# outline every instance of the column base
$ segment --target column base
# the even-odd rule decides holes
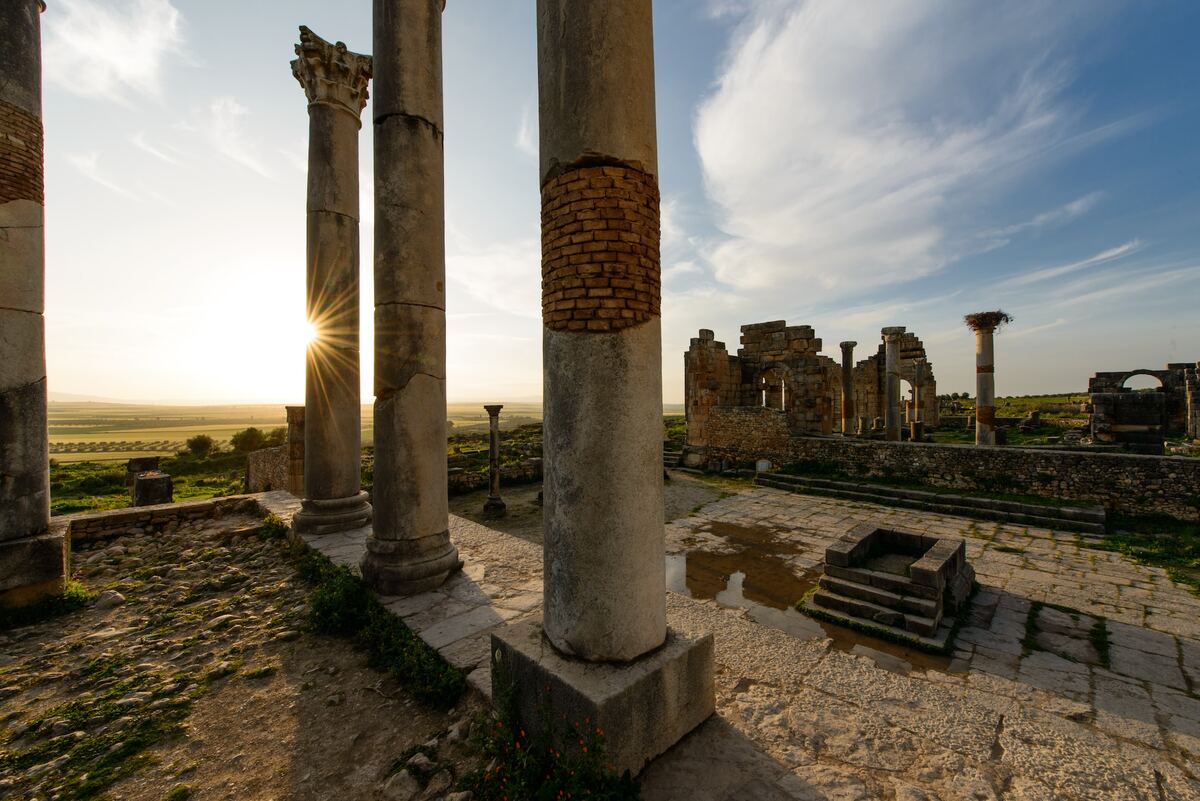
[[[0,607],[15,607],[28,605],[46,596],[62,593],[68,572],[69,544],[65,536],[65,527],[45,534],[12,540],[0,541]]]
[[[483,509],[484,514],[488,516],[503,516],[506,512],[506,505],[500,496],[489,496],[485,502]]]
[[[302,501],[302,509],[294,515],[292,522],[294,530],[299,534],[314,535],[322,535],[360,528],[369,524],[373,517],[373,511],[366,492],[360,492],[354,496],[336,499],[306,499]]]
[[[540,620],[531,620],[498,629],[491,634],[493,698],[500,699],[511,693],[525,730],[541,731],[547,724],[558,728],[550,735],[565,750],[580,738],[573,725],[596,727],[605,732],[605,760],[619,773],[638,774],[649,761],[666,751],[715,711],[713,635],[689,637],[669,628],[663,646],[629,663],[593,663],[563,656],[546,640]]]
[[[414,540],[396,540],[378,539],[373,531],[366,544],[366,552],[360,564],[362,576],[369,586],[381,595],[406,596],[426,592],[437,588],[452,574],[464,567],[456,548],[450,543],[448,530],[437,534]]]

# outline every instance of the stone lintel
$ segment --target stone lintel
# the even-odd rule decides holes
[[[48,533],[0,542],[0,607],[25,605],[33,602],[44,596],[62,592],[65,577],[68,573],[69,549],[65,525],[53,525]]]
[[[500,698],[513,691],[524,729],[537,731],[548,722],[557,729],[551,734],[562,746],[573,747],[580,735],[575,726],[604,732],[605,759],[619,774],[627,770],[636,776],[650,760],[666,751],[715,711],[713,635],[690,637],[668,627],[664,646],[629,663],[593,663],[562,656],[544,637],[540,620],[530,620],[498,630],[491,635],[493,697]]]

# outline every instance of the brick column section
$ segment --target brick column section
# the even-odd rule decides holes
[[[629,662],[661,645],[666,635],[661,441],[662,424],[659,217],[652,28],[650,0],[614,0],[600,4],[575,0],[539,0],[538,17],[544,350],[544,496],[545,634],[559,652],[592,661]]]
[[[302,25],[292,69],[307,98],[310,123],[307,204],[307,313],[316,333],[306,351],[304,506],[292,519],[297,533],[323,534],[359,528],[371,521],[371,507],[361,487],[361,421],[359,323],[359,221],[358,140],[372,67],[370,57],[349,52],[343,43],[330,44]]]
[[[44,226],[43,141],[41,85],[40,15],[45,6],[36,0],[6,0],[0,6],[0,298],[0,606],[21,605],[62,590],[68,553],[62,534],[50,534],[46,371],[44,321]]]
[[[485,502],[483,510],[485,514],[499,516],[505,514],[506,506],[500,495],[500,438],[499,415],[503,405],[484,405],[489,417],[489,496]]]
[[[304,470],[305,406],[286,406],[287,432],[287,490],[296,497],[302,497],[304,490]]]
[[[994,327],[982,325],[974,328],[976,343],[976,446],[994,446],[996,442],[995,421],[994,366]]]
[[[841,366],[841,390],[842,394],[841,407],[842,432],[843,436],[851,436],[854,430],[855,410],[853,376],[853,351],[858,343],[854,341],[845,341],[840,343],[842,357]]]
[[[432,590],[462,565],[448,534],[446,363],[442,53],[442,0],[373,0],[373,47],[376,70],[373,108],[375,157],[375,397],[374,412],[375,466],[373,492],[375,519],[361,568],[366,581],[381,594],[408,595]]]
[[[887,441],[901,441],[900,390],[900,341],[907,328],[899,326],[882,328],[881,332],[885,342],[885,402],[884,417],[885,437]]]

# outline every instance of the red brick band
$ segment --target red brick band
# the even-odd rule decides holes
[[[994,365],[977,365],[976,370],[978,374],[985,374],[994,373]]]
[[[544,325],[555,331],[612,332],[641,324],[660,316],[660,304],[659,193],[654,176],[637,170],[611,165],[573,169],[547,182],[542,189],[542,300]]]
[[[44,202],[43,131],[41,120],[19,107],[0,101],[0,204],[16,200],[31,200],[40,204]]]
[[[977,422],[990,426],[995,426],[996,412],[995,407],[982,407],[977,410]]]

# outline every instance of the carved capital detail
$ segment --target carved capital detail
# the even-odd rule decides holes
[[[310,105],[327,104],[342,108],[359,118],[368,98],[368,84],[373,74],[373,62],[370,56],[350,52],[342,41],[332,45],[304,26],[300,26],[300,43],[296,45],[295,51],[299,58],[291,62],[293,74],[304,89]]]

